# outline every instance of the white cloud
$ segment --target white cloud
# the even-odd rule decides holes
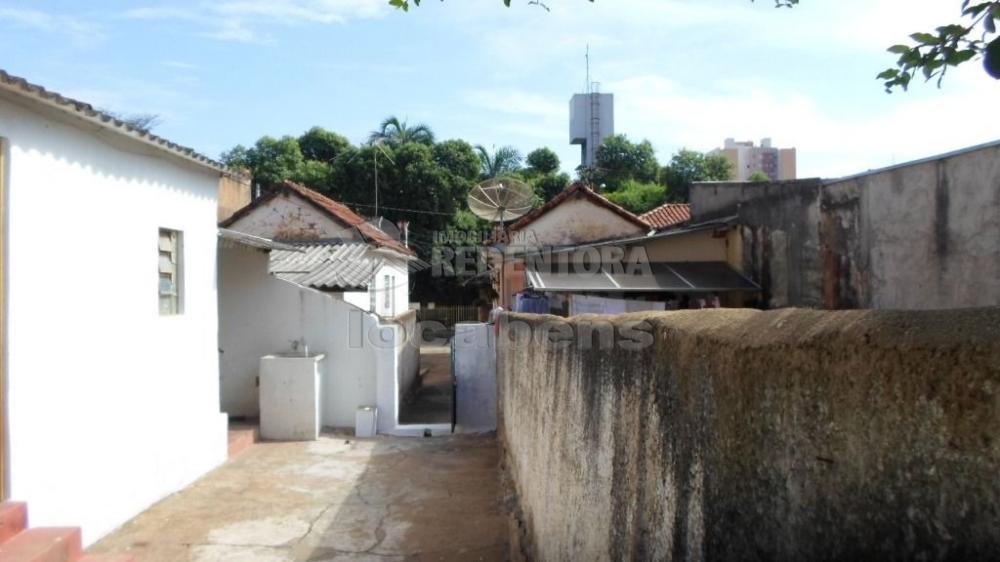
[[[839,0],[835,2],[805,1],[795,8],[776,10],[770,0],[683,1],[677,0],[598,0],[594,5],[578,0],[552,0],[552,11],[529,14],[528,6],[504,10],[498,1],[466,2],[451,17],[481,52],[491,54],[492,73],[460,98],[471,109],[494,116],[490,128],[523,146],[544,142],[569,158],[574,150],[566,146],[567,99],[583,85],[583,49],[589,42],[595,55],[594,74],[616,98],[616,131],[635,139],[650,138],[663,162],[682,146],[705,151],[720,145],[726,137],[758,140],[770,136],[778,146],[797,146],[800,175],[829,177],[849,174],[993,140],[1000,128],[1000,117],[986,109],[994,105],[999,85],[985,76],[976,62],[949,74],[941,91],[932,84],[915,84],[910,92],[885,95],[873,75],[894,61],[883,49],[915,32],[958,20],[957,2],[934,0]]]
[[[149,20],[175,20],[196,23],[204,28],[200,35],[226,41],[251,41],[270,40],[266,35],[262,37],[255,29],[266,24],[280,23],[286,25],[313,24],[344,24],[351,20],[377,18],[388,12],[388,4],[382,0],[224,0],[212,2],[204,2],[192,9],[182,9],[170,7],[145,7],[130,9],[124,13],[126,18]]]
[[[995,139],[1000,118],[987,109],[995,103],[998,87],[973,66],[950,75],[945,88],[920,95],[916,92],[894,94],[889,109],[876,111],[857,109],[846,112],[824,108],[806,94],[783,87],[756,86],[749,88],[736,87],[732,84],[718,88],[684,87],[658,75],[639,76],[614,83],[610,87],[616,94],[616,129],[635,138],[649,138],[657,147],[661,160],[683,146],[705,151],[720,145],[726,136],[757,140],[763,137],[772,137],[778,146],[795,146],[798,150],[799,176],[835,177],[960,148]]]
[[[0,7],[0,22],[50,33],[64,35],[78,45],[85,45],[95,43],[105,39],[105,35],[101,27],[80,17],[69,16],[54,14],[34,9],[28,9]]]

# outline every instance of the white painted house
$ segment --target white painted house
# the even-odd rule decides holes
[[[370,224],[346,206],[313,190],[287,180],[273,191],[240,210],[222,223],[223,227],[268,239],[306,244],[310,247],[310,255],[304,260],[279,260],[284,263],[272,263],[272,271],[285,279],[326,292],[355,306],[383,317],[396,317],[409,309],[409,262],[417,257],[415,253],[403,243]],[[350,262],[357,266],[349,276]],[[291,264],[300,269],[286,269]],[[334,262],[333,267],[323,267]],[[356,251],[344,251],[353,247]]]
[[[373,226],[345,206],[303,186],[288,182],[242,209],[221,224],[224,230],[293,245],[285,248],[262,249],[240,244],[221,244],[219,258],[221,383],[221,407],[231,417],[252,418],[259,415],[258,377],[260,357],[304,345],[313,353],[323,353],[327,357],[321,364],[321,424],[332,427],[354,427],[358,407],[377,406],[379,433],[422,433],[423,428],[401,428],[397,422],[401,400],[415,380],[419,367],[419,348],[415,338],[416,314],[408,310],[408,263],[416,255],[402,243]]]
[[[226,459],[226,419],[219,408],[216,270],[217,189],[227,169],[193,151],[125,125],[83,103],[68,99],[0,71],[0,189],[3,208],[2,248],[3,378],[3,480],[5,497],[27,502],[33,526],[82,526],[84,543],[88,545],[163,497],[185,486]]]

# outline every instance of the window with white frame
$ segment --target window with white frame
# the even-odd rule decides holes
[[[158,247],[159,261],[158,267],[159,277],[159,312],[161,316],[181,314],[183,305],[183,278],[182,233],[179,231],[160,228],[159,233]]]

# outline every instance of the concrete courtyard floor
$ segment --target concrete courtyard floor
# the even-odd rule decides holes
[[[491,436],[456,436],[425,438],[379,438],[356,440],[353,436],[326,434],[317,442],[259,443],[179,493],[164,499],[90,548],[87,553],[130,553],[140,562],[246,562],[371,560],[504,560],[507,527],[499,508],[496,440]]]

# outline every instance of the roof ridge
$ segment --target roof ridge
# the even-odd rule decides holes
[[[110,124],[111,128],[126,137],[149,144],[198,164],[226,174],[235,175],[243,175],[224,164],[206,156],[189,147],[184,146],[125,122],[111,114],[94,108],[91,104],[65,96],[0,69],[0,86],[6,86],[6,90],[19,95],[32,97],[39,101],[67,112],[75,113],[92,122],[103,124]]]
[[[534,209],[509,226],[507,231],[516,231],[531,223],[558,206],[575,194],[579,192],[592,201],[608,209],[638,226],[649,227],[648,223],[635,214],[616,204],[578,180],[573,183],[540,207]]]

